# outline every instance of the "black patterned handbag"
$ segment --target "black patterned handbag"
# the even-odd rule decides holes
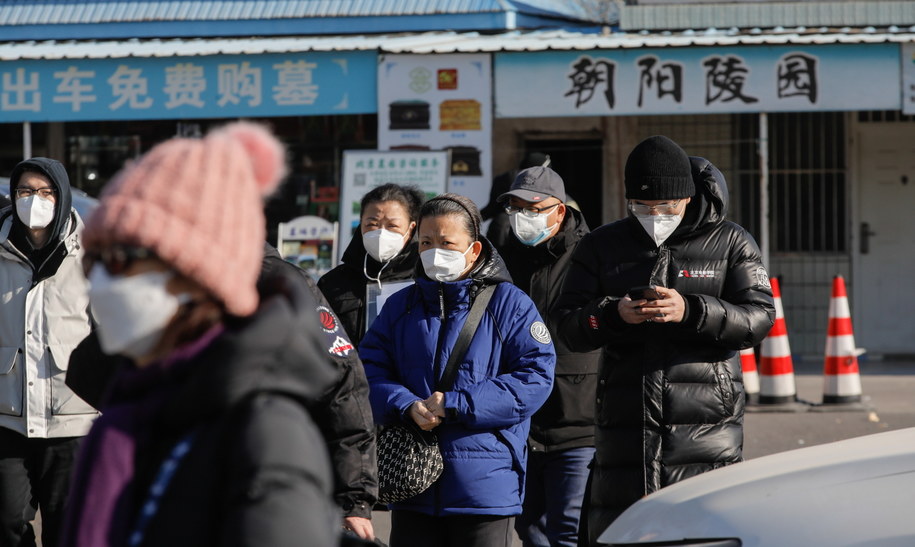
[[[408,425],[386,425],[378,432],[377,449],[379,492],[379,503],[390,504],[408,499],[428,489],[442,475],[444,464],[435,433],[423,431],[411,421]],[[453,385],[459,359],[464,356],[494,290],[494,285],[486,285],[477,295],[459,334],[437,389],[442,392],[449,391]]]
[[[423,431],[414,425],[389,425],[380,430],[377,441],[379,480],[379,503],[390,504],[410,498],[428,489],[440,476],[444,468],[443,461],[435,433]]]

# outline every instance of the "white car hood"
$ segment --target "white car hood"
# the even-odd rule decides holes
[[[748,461],[704,474],[665,488],[639,501],[622,514],[599,538],[600,542],[610,544],[666,541],[690,538],[740,538],[743,547],[807,545],[915,546],[915,427],[785,452]]]

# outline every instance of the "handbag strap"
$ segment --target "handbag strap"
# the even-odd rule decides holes
[[[484,285],[477,295],[473,302],[447,362],[437,389],[442,392],[450,391],[453,386],[456,375],[458,361],[464,356],[495,289],[495,285]]]

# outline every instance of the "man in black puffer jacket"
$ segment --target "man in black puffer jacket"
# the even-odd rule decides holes
[[[706,159],[689,157],[674,141],[657,135],[640,143],[630,154],[625,169],[625,187],[631,216],[594,230],[581,241],[575,253],[557,307],[558,333],[573,350],[584,351],[603,347],[597,398],[596,454],[582,517],[582,544],[594,545],[599,534],[625,509],[640,498],[672,483],[742,460],[744,396],[738,350],[756,345],[766,336],[774,321],[775,310],[768,277],[755,241],[742,227],[725,220],[729,195],[723,174]],[[626,296],[631,288],[655,285],[655,300]]]
[[[574,546],[577,541],[579,520],[588,471],[594,452],[594,406],[599,358],[599,350],[583,353],[573,352],[558,339],[554,339],[557,358],[554,387],[545,405],[533,415],[528,444],[530,453],[523,511],[516,521],[516,529],[525,546]],[[567,198],[562,178],[549,167],[536,166],[520,171],[508,191],[497,198],[506,210],[513,233],[499,249],[515,284],[531,297],[551,332],[556,332],[556,325],[551,319],[551,312],[560,292],[573,253],[578,243],[589,231],[582,214],[566,204]]]

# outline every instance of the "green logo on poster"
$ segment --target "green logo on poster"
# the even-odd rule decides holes
[[[410,80],[409,88],[416,93],[424,93],[430,90],[433,85],[433,79],[431,71],[422,67],[417,67],[409,72]]]

